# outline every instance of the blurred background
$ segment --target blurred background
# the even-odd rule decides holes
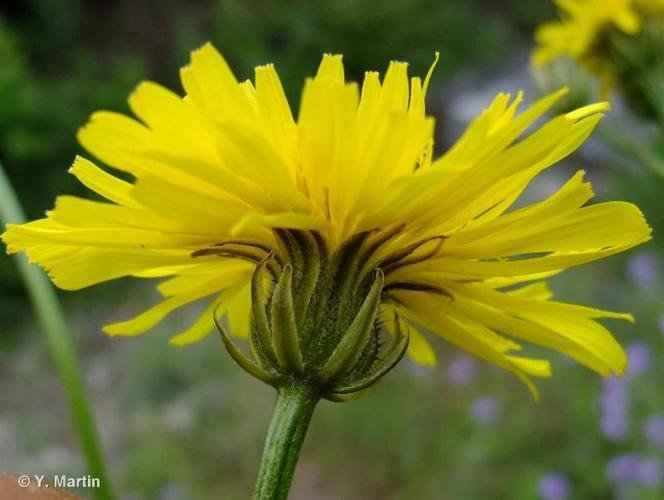
[[[551,281],[558,299],[635,313],[636,324],[609,324],[629,353],[630,369],[626,378],[604,380],[552,353],[555,377],[540,383],[542,401],[536,405],[517,379],[437,341],[439,364],[433,369],[418,367],[406,359],[371,396],[342,406],[325,402],[318,407],[295,478],[293,499],[560,499],[664,499],[664,363],[664,301],[662,295],[663,181],[628,159],[616,155],[595,138],[560,166],[542,176],[526,195],[533,200],[551,192],[578,168],[585,168],[599,199],[625,199],[639,204],[655,229],[655,240],[631,252],[569,272]],[[117,0],[101,2],[74,0],[27,0],[0,2],[0,157],[30,218],[41,217],[59,193],[85,194],[66,171],[76,154],[81,152],[74,135],[94,109],[128,112],[125,98],[139,81],[150,78],[180,92],[177,69],[187,62],[189,51],[209,40],[221,50],[240,79],[251,78],[254,65],[274,61],[295,110],[303,78],[313,74],[322,52],[343,52],[349,79],[360,80],[365,69],[385,70],[390,59],[409,60],[412,74],[425,74],[437,49],[442,56],[429,93],[428,111],[437,118],[437,147],[444,150],[499,91],[526,89],[530,101],[538,95],[528,64],[534,26],[555,16],[554,6],[543,0],[387,0],[380,3],[358,0],[328,2],[261,0]],[[166,341],[194,312],[179,311],[161,326],[138,338],[107,338],[100,326],[138,313],[157,299],[150,281],[125,280],[74,293],[58,292],[69,318],[115,486],[121,499],[174,499],[246,498],[252,487],[273,402],[273,392],[234,366],[215,335],[186,348],[171,347]],[[0,253],[0,470],[30,474],[84,474],[85,468],[59,381],[12,259]],[[628,114],[617,101],[608,123],[635,130]]]

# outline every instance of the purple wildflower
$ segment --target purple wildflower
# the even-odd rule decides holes
[[[642,252],[633,256],[629,261],[626,268],[626,274],[628,279],[637,285],[643,290],[647,292],[652,292],[657,289],[659,284],[660,264],[656,255],[651,252]]]
[[[600,427],[605,437],[613,441],[620,441],[626,438],[629,428],[629,424],[626,418],[621,415],[608,414],[603,416],[600,420]]]
[[[607,475],[612,481],[621,483],[628,482],[635,480],[637,476],[637,471],[640,460],[636,454],[632,453],[626,453],[617,456],[612,459],[607,466]]]
[[[501,410],[500,403],[495,396],[487,395],[475,400],[472,406],[471,415],[475,422],[486,425],[495,421],[498,417]]]
[[[648,487],[659,487],[664,481],[664,464],[661,459],[652,457],[640,457],[633,453],[626,453],[616,457],[610,461],[607,467],[607,474],[610,479],[617,483],[639,483]]]
[[[457,386],[464,386],[469,384],[474,378],[476,365],[474,359],[469,356],[460,356],[455,358],[449,366],[447,373],[448,377],[453,384]]]
[[[651,362],[651,351],[647,344],[640,342],[634,342],[627,346],[628,366],[627,374],[630,376],[639,375],[645,372],[650,368]]]
[[[661,485],[664,479],[664,466],[661,460],[653,457],[648,457],[640,460],[637,465],[635,473],[637,481],[646,486],[653,487],[657,487]]]
[[[605,380],[604,385],[605,388],[600,401],[602,414],[600,420],[600,426],[605,437],[614,441],[619,441],[625,438],[629,429],[628,412],[629,397],[628,393],[628,389],[625,381],[617,377],[613,376]]]
[[[542,500],[565,500],[569,497],[570,489],[570,482],[566,475],[556,472],[552,472],[546,474],[541,477],[538,483],[538,491],[539,495]]]
[[[660,448],[664,449],[664,414],[656,414],[649,417],[644,426],[644,433],[648,441],[652,444]]]

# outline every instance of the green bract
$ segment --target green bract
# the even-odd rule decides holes
[[[387,256],[378,265],[368,266],[368,262],[386,236],[365,232],[351,238],[330,256],[321,239],[314,233],[295,230],[274,230],[287,261],[270,252],[260,260],[253,275],[251,295],[252,299],[251,331],[249,341],[250,354],[246,355],[231,339],[223,325],[219,314],[215,314],[216,322],[227,350],[236,362],[251,375],[279,389],[293,385],[305,386],[318,397],[341,401],[354,398],[377,382],[399,362],[408,347],[409,335],[397,318],[393,318],[395,333],[390,343],[383,342],[388,334],[378,318],[381,296],[385,290],[383,268],[393,270],[424,242],[414,246],[407,251]],[[211,251],[255,260],[260,250],[240,241]]]

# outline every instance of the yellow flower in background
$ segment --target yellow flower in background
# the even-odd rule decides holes
[[[535,66],[541,67],[546,65],[554,59],[563,56],[571,57],[592,73],[600,76],[605,93],[614,86],[616,77],[611,58],[607,52],[607,33],[614,30],[629,36],[640,33],[644,21],[652,16],[661,16],[664,12],[664,0],[557,0],[556,4],[560,12],[561,20],[545,23],[538,28],[535,34],[537,46],[533,53],[532,59]]]
[[[137,335],[150,329],[176,309],[204,299],[209,306],[191,326],[171,339],[178,346],[202,339],[213,329],[213,311],[218,307],[226,313],[233,335],[247,337],[251,326],[264,324],[251,303],[262,299],[261,282],[275,282],[270,321],[306,323],[305,312],[316,305],[308,300],[299,302],[325,273],[318,260],[309,262],[316,270],[312,278],[295,263],[312,258],[303,248],[317,248],[321,255],[337,255],[338,268],[360,281],[376,275],[381,323],[394,333],[403,321],[410,326],[408,354],[418,363],[433,364],[436,358],[430,343],[436,335],[519,376],[535,392],[529,377],[549,377],[549,361],[519,355],[522,340],[557,350],[605,376],[625,371],[625,352],[597,318],[631,318],[631,316],[552,300],[544,279],[569,268],[624,251],[649,239],[650,230],[637,206],[622,201],[585,205],[594,195],[580,170],[549,198],[521,208],[511,207],[533,178],[577,149],[591,133],[609,104],[597,103],[553,118],[533,129],[533,124],[554,105],[565,91],[546,96],[519,114],[520,96],[498,95],[447,152],[433,159],[433,119],[425,115],[425,95],[430,77],[408,79],[406,63],[392,62],[382,80],[377,72],[366,72],[362,87],[345,81],[341,55],[325,55],[315,77],[306,81],[296,122],[273,65],[256,67],[254,81],[238,82],[220,54],[209,44],[192,53],[191,64],[181,70],[184,98],[152,82],[141,83],[128,100],[136,119],[108,111],[96,112],[77,135],[82,145],[101,162],[132,177],[130,183],[79,156],[69,171],[106,202],[61,195],[47,217],[24,225],[9,225],[2,237],[10,253],[25,251],[31,260],[45,268],[56,285],[70,291],[120,277],[167,278],[156,286],[164,300],[135,318],[104,327],[110,335]],[[292,288],[296,318],[285,316],[280,301]],[[324,298],[321,311],[333,323],[344,307],[357,312],[352,300],[329,313]],[[280,363],[289,346],[274,345]],[[304,343],[330,333],[325,328]],[[298,366],[318,360],[289,360]],[[275,280],[258,274],[267,267]],[[346,256],[339,249],[357,249]]]

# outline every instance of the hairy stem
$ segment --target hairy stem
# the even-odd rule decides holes
[[[302,445],[315,407],[320,399],[308,389],[300,385],[292,384],[279,388],[276,402],[264,447],[263,454],[254,493],[254,500],[283,500],[287,498],[294,472]]]

